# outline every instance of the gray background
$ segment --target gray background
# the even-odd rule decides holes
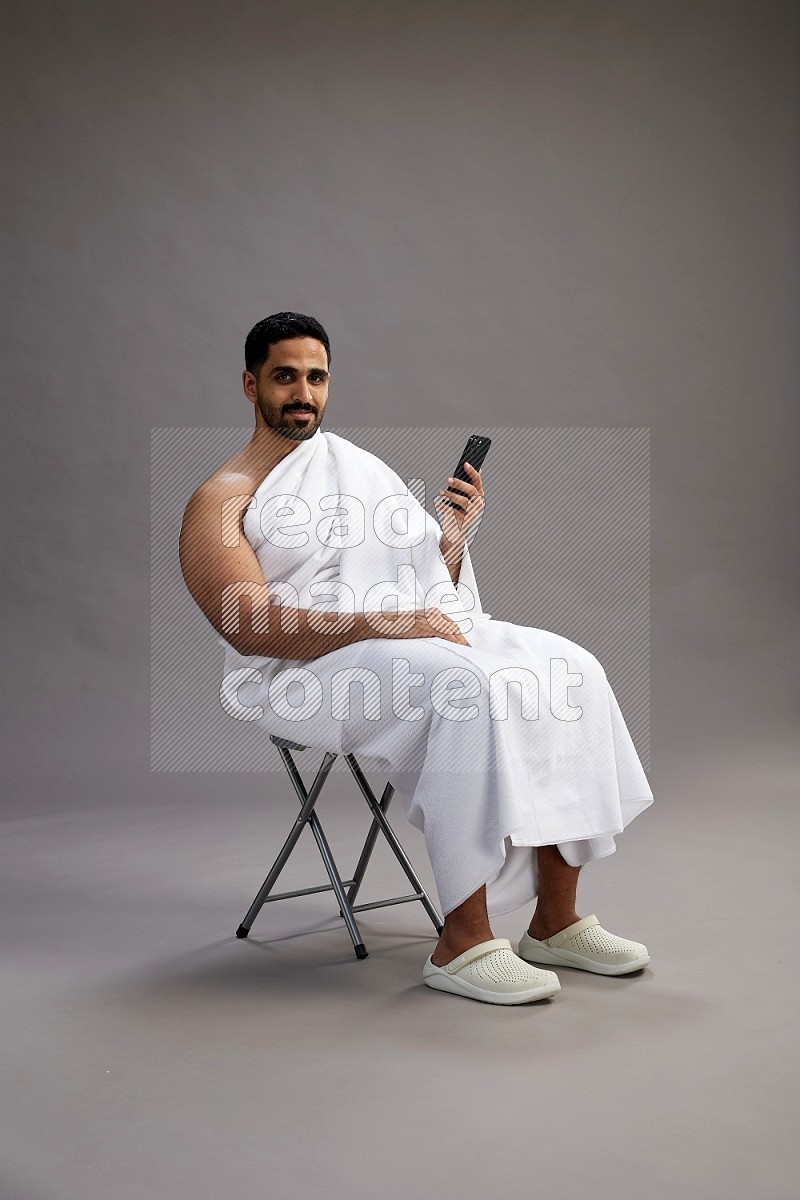
[[[148,763],[148,442],[152,427],[241,425],[245,440],[252,418],[240,384],[244,335],[256,319],[278,309],[308,310],[323,320],[334,344],[328,426],[631,426],[651,428],[653,483],[653,760],[741,744],[742,731],[771,738],[788,719],[796,620],[795,351],[796,74],[788,8],[777,4],[618,4],[380,5],[166,5],[157,13],[145,5],[32,4],[9,16],[8,158],[12,160],[7,381],[15,444],[4,479],[14,564],[7,583],[10,677],[21,701],[12,706],[7,766],[27,778],[33,747],[38,771],[51,774],[89,770],[140,772]]]
[[[280,1196],[374,1196],[376,1175],[390,1196],[527,1196],[539,1186],[562,1194],[785,1197],[795,1174],[794,956],[796,796],[797,630],[797,6],[778,2],[356,3],[30,3],[5,9],[5,132],[5,461],[7,677],[4,1080],[7,1195],[27,1200],[245,1195],[269,1179]],[[292,816],[293,801],[276,776],[267,805],[264,774],[151,773],[149,761],[149,440],[152,427],[251,427],[240,383],[244,335],[256,319],[279,309],[307,310],[324,322],[334,345],[328,428],[650,428],[652,459],[651,809],[620,837],[616,856],[586,869],[578,910],[649,946],[654,961],[641,977],[617,981],[565,970],[557,999],[510,1012],[430,992],[418,980],[432,931],[411,905],[364,916],[370,959],[358,964],[325,896],[265,910],[247,943],[232,937]],[[337,778],[335,847],[346,856],[364,823]],[[422,870],[425,847],[401,821],[398,829]],[[376,862],[377,895],[396,884],[389,861]],[[497,936],[518,937],[526,915],[497,924]],[[312,845],[297,877],[322,872]]]

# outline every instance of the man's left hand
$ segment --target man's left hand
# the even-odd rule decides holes
[[[434,505],[442,520],[444,539],[450,549],[462,550],[470,529],[480,521],[485,503],[481,472],[468,463],[463,466],[470,477],[471,483],[448,477],[448,487],[440,490],[434,498]],[[450,499],[455,507],[442,503],[443,498]]]

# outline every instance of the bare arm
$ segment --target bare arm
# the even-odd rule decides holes
[[[463,555],[463,550],[464,542],[460,546],[451,544],[443,533],[440,542],[440,549],[452,581],[455,586],[458,583]]]
[[[256,555],[243,533],[242,518],[250,502],[249,485],[243,477],[229,476],[207,482],[191,498],[184,514],[179,549],[182,572],[189,591],[213,627],[239,654],[302,660],[313,659],[354,642],[377,637],[405,638],[438,636],[469,645],[456,623],[436,609],[389,614],[369,613],[325,613],[304,609],[283,609],[270,594]],[[230,536],[234,526],[239,536]]]

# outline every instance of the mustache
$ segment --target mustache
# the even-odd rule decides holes
[[[291,406],[286,406],[285,411],[295,411],[308,412],[312,413],[316,411],[312,406],[304,405],[293,405]]]

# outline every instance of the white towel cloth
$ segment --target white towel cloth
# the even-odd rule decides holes
[[[420,607],[438,607],[459,623],[470,647],[439,638],[371,638],[305,661],[241,655],[226,642],[221,701],[230,714],[313,748],[355,754],[366,768],[375,768],[394,785],[410,823],[423,832],[443,913],[447,914],[485,883],[490,917],[510,912],[536,899],[538,888],[536,845],[557,843],[566,862],[576,866],[615,852],[615,835],[654,801],[653,794],[603,667],[588,650],[554,632],[494,620],[482,609],[468,547],[455,589],[439,549],[442,531],[395,472],[381,460],[339,435],[317,431],[288,454],[259,486],[242,523],[270,590],[289,607],[343,612]]]

